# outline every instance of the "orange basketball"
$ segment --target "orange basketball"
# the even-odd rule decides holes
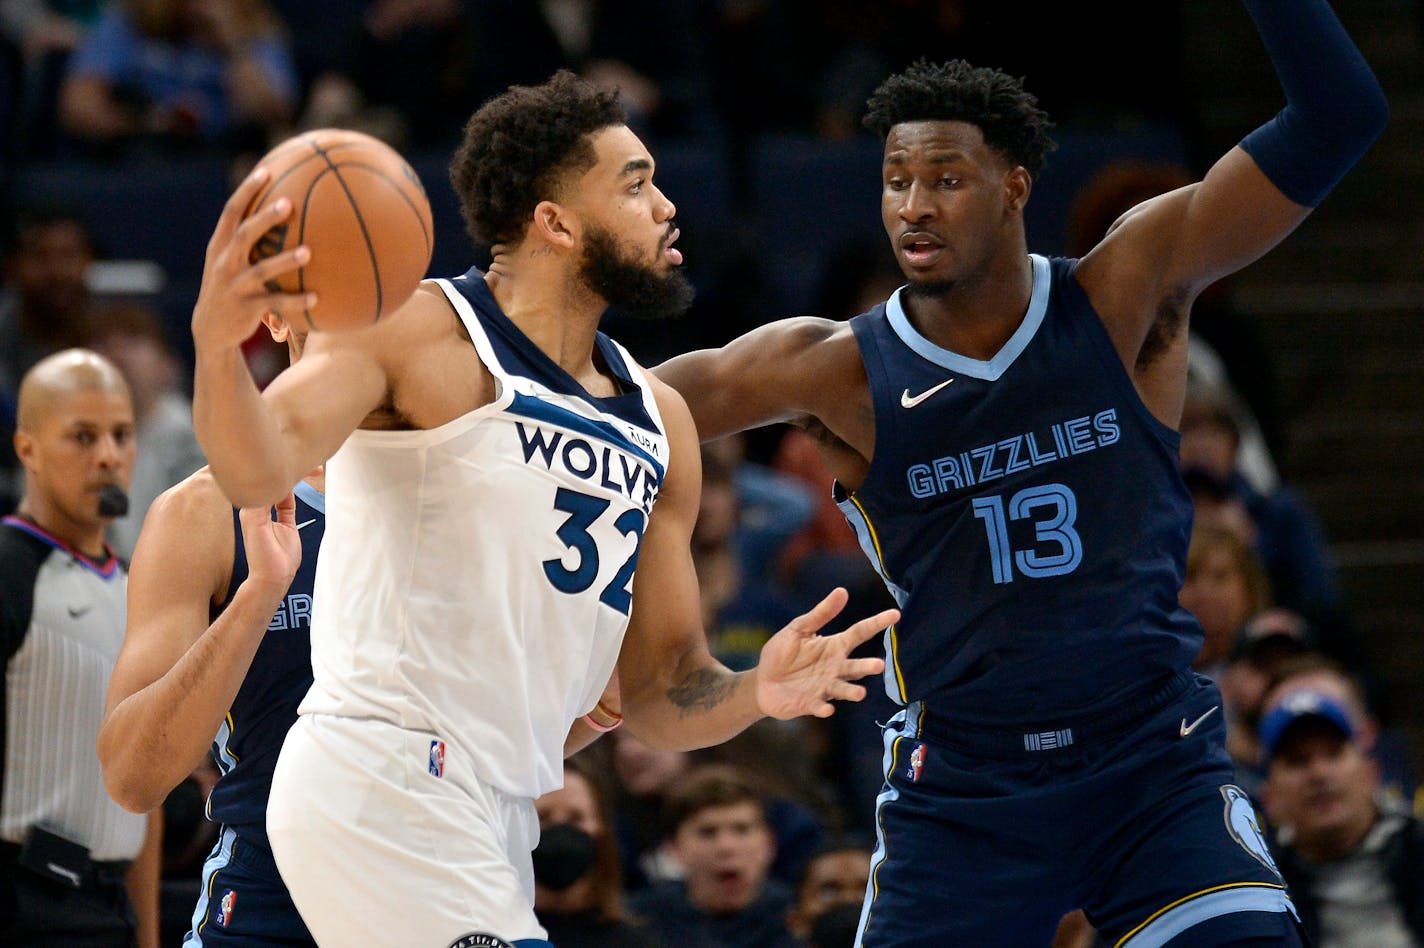
[[[311,249],[311,261],[272,284],[272,290],[291,293],[315,291],[318,304],[305,313],[309,330],[338,331],[366,328],[404,303],[427,273],[433,249],[432,215],[428,200],[417,174],[393,148],[367,134],[341,129],[321,129],[299,134],[276,146],[258,163],[271,171],[269,180],[247,211],[247,217],[281,197],[290,199],[293,209],[287,220],[265,233],[251,252],[254,261],[305,244]]]

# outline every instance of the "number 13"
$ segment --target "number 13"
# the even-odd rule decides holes
[[[1056,543],[1060,551],[1045,554],[1034,550],[1010,550],[1003,497],[999,495],[977,498],[972,501],[974,516],[985,521],[990,550],[993,580],[997,585],[1012,582],[1014,565],[1026,577],[1040,578],[1071,573],[1081,562],[1083,554],[1081,537],[1074,528],[1077,512],[1076,498],[1072,490],[1062,484],[1048,484],[1020,490],[1011,497],[1008,504],[1008,519],[1018,520],[1029,519],[1036,508],[1051,508],[1048,515],[1034,518],[1035,538],[1039,543]]]

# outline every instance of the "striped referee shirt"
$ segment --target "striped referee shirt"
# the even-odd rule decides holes
[[[0,840],[22,844],[30,827],[39,824],[87,848],[95,861],[131,860],[141,851],[146,817],[126,812],[106,794],[96,747],[109,681],[125,632],[127,573],[110,550],[107,562],[97,563],[30,522],[11,516],[0,521],[0,657],[4,673],[0,681]]]

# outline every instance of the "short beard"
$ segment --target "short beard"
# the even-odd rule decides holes
[[[589,230],[583,258],[579,268],[579,275],[588,287],[621,313],[636,319],[665,319],[682,316],[691,304],[696,291],[677,268],[661,275],[652,267],[626,261],[621,251],[621,245],[610,231],[595,227]]]

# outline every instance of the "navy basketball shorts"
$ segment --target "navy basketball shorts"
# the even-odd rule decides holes
[[[1260,944],[1301,945],[1298,920],[1248,797],[1234,786],[1218,689],[1206,678],[1183,674],[1096,720],[1062,723],[1031,734],[957,728],[915,703],[895,717],[884,734],[887,781],[877,802],[877,843],[858,944],[870,948],[972,945],[978,948],[1048,946],[1063,914],[1082,907],[1108,946],[1136,948],[1226,945],[1261,938]]]
[[[316,946],[315,942],[299,914],[280,876],[271,854],[261,847],[247,843],[229,827],[223,827],[217,843],[204,865],[201,895],[193,916],[192,927],[184,940],[184,948],[209,948],[213,946]]]

